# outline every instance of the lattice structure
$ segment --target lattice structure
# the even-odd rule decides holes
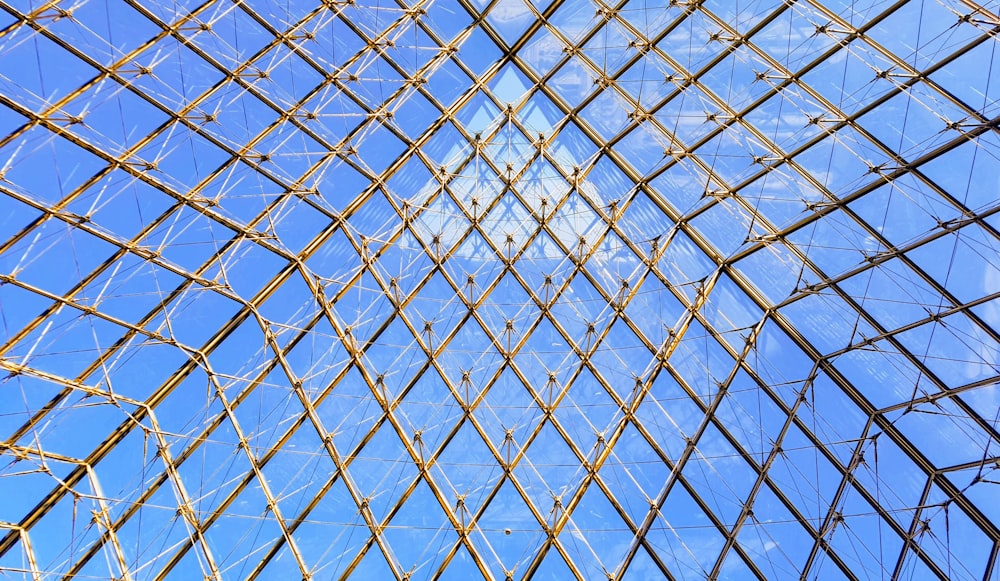
[[[1000,443],[998,439],[1000,352],[1000,75],[997,4],[966,1],[603,0],[191,0],[1,0],[0,46],[0,577],[137,579],[338,578],[1000,579]]]

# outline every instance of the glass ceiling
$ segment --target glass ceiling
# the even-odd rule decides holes
[[[995,1],[689,0],[492,0],[69,0],[2,0],[0,26],[0,577],[130,579],[472,579],[1000,579],[1000,177],[1000,22]]]

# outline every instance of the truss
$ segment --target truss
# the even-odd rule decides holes
[[[0,1],[0,577],[35,579],[76,576],[111,579],[338,578],[998,579],[1000,307],[1000,85],[997,5],[953,0],[842,2],[811,0],[686,1],[350,0]]]

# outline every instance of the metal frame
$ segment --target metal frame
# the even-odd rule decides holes
[[[294,535],[333,486],[345,486],[368,538],[341,568],[343,577],[357,571],[368,554],[383,555],[395,578],[440,577],[464,550],[484,578],[530,578],[556,553],[576,579],[589,576],[568,542],[580,543],[572,516],[589,491],[599,491],[621,519],[632,541],[613,568],[600,563],[608,579],[622,579],[641,554],[667,579],[685,578],[650,539],[651,529],[671,525],[666,505],[674,490],[686,491],[723,542],[704,577],[721,578],[730,559],[738,559],[757,579],[769,576],[739,537],[745,527],[763,524],[753,515],[756,498],[765,489],[792,515],[811,548],[798,573],[812,579],[827,561],[848,580],[863,577],[830,541],[848,526],[843,509],[848,497],[862,498],[901,550],[880,565],[891,578],[905,577],[913,559],[941,580],[958,573],[926,547],[934,510],[960,510],[992,547],[982,579],[995,575],[1000,530],[983,505],[951,476],[974,468],[986,475],[1000,459],[985,443],[982,460],[940,467],[895,424],[900,416],[948,401],[986,443],[998,440],[997,421],[966,401],[967,394],[996,386],[998,375],[957,386],[938,376],[899,336],[959,315],[995,346],[1000,335],[978,307],[997,302],[999,290],[966,302],[912,259],[911,252],[975,226],[995,242],[997,205],[970,209],[920,168],[985,135],[995,135],[1000,118],[963,100],[931,76],[977,47],[997,40],[1000,18],[976,2],[949,2],[959,26],[978,28],[976,36],[921,70],[880,44],[869,32],[910,2],[883,4],[858,27],[818,0],[778,1],[745,31],[698,0],[668,3],[674,19],[649,38],[623,15],[631,3],[603,4],[576,43],[550,21],[571,3],[558,0],[532,12],[532,23],[510,46],[490,20],[506,3],[457,2],[472,20],[452,41],[441,37],[433,25],[433,1],[374,7],[324,1],[287,28],[248,2],[231,7],[273,37],[235,69],[197,45],[194,35],[212,32],[210,0],[175,22],[165,22],[138,0],[123,1],[161,31],[109,65],[53,30],[52,23],[74,21],[73,8],[50,2],[28,12],[0,2],[15,22],[0,32],[0,46],[23,31],[45,38],[99,72],[93,79],[40,110],[3,92],[0,102],[27,120],[0,140],[3,148],[39,127],[107,165],[57,202],[0,181],[0,190],[8,198],[40,215],[0,245],[0,257],[54,222],[113,245],[115,253],[63,293],[20,279],[17,271],[0,273],[0,285],[12,285],[51,303],[0,346],[6,383],[32,376],[64,387],[0,444],[2,478],[18,478],[14,464],[56,461],[73,466],[19,522],[0,522],[0,558],[22,549],[33,579],[47,575],[37,557],[39,522],[65,499],[92,498],[99,508],[79,522],[101,534],[67,559],[59,575],[80,575],[103,552],[120,578],[167,577],[193,554],[209,579],[228,577],[208,533],[246,491],[258,486],[267,503],[260,518],[276,521],[281,533],[242,573],[255,579],[286,552],[303,578],[325,577],[305,558]],[[858,215],[850,204],[904,176],[913,178],[962,216],[899,247]],[[67,309],[126,330],[74,378],[46,371],[15,350]],[[965,115],[941,125],[952,137],[910,159],[876,137],[863,118],[918,85]],[[64,113],[87,90],[107,80],[165,114],[167,121],[117,153],[76,130],[88,120]],[[945,301],[923,318],[887,329],[842,284],[894,260]],[[115,171],[167,195],[173,204],[128,239],[67,208]],[[90,305],[83,292],[128,255],[184,279],[134,322]],[[455,536],[429,570],[412,570],[396,558],[385,532],[421,484],[427,485]],[[802,78],[862,42],[893,65],[872,75],[893,87],[849,114]],[[839,483],[820,523],[804,514],[769,470],[787,455],[782,443],[793,428],[835,470]],[[288,513],[264,470],[299,430],[314,431],[335,468],[301,509]],[[722,520],[691,476],[709,430],[719,433],[755,477],[735,522]],[[91,453],[79,458],[46,451],[36,435],[71,401],[81,396],[119,407],[126,416]],[[880,409],[841,369],[838,358],[856,351],[889,349],[936,391]],[[174,491],[177,523],[188,531],[155,570],[136,574],[119,534],[162,489]],[[217,434],[230,427],[249,468],[211,511],[200,512],[179,471]],[[627,430],[636,430],[670,474],[658,491],[641,500],[650,508],[635,522],[603,470]],[[169,41],[182,45],[221,75],[219,81],[178,108],[138,84],[157,72],[142,65],[150,48]],[[507,484],[519,494],[543,538],[520,569],[500,569],[480,523]],[[907,526],[857,477],[880,438],[891,441],[926,477],[919,502],[908,508]],[[871,163],[864,182],[839,195],[797,161],[815,144],[838,141],[849,129],[892,162],[892,167]],[[403,490],[381,518],[351,473],[383,429],[396,435],[417,476],[394,484]],[[435,470],[444,452],[469,427],[482,438],[491,462],[503,475],[483,493],[479,508],[471,511]],[[154,159],[139,158],[145,147],[176,129],[195,134],[229,158],[189,190],[175,188]],[[233,232],[199,268],[187,270],[144,242],[183,208]],[[109,366],[136,342],[171,346],[186,356],[183,364],[143,400],[119,395],[106,380]],[[790,238],[833,216],[845,217],[881,249],[842,273],[829,273]],[[95,468],[131,434],[141,433],[160,471],[116,517]],[[765,458],[745,450],[738,435],[718,414],[740,374],[783,415]],[[812,404],[819,375],[830,379],[867,420],[864,430],[851,436],[852,457],[845,463],[801,416]],[[847,305],[873,336],[857,334],[841,350],[826,352],[812,343],[787,314],[797,302],[824,295]],[[553,494],[551,506],[540,506],[518,470],[534,469],[532,445],[546,429],[555,430],[584,474],[565,497]],[[428,449],[398,411],[427,373],[441,378],[462,414],[436,449]],[[787,152],[748,119],[752,112],[791,88],[802,92],[826,111],[806,123],[817,133]],[[676,383],[701,416],[679,457],[664,449],[639,413],[662,396],[653,389],[660,376]],[[238,303],[238,311],[201,345],[186,345],[161,326],[182,296],[196,290]],[[211,131],[216,116],[201,106],[226,85],[238,87],[276,115],[264,130],[240,145],[231,144]],[[791,68],[759,46],[758,37],[787,13],[801,9],[818,18],[814,37],[830,37],[831,44],[804,65]],[[563,414],[578,376],[591,374],[617,408],[618,420],[587,449],[573,439]],[[352,448],[344,449],[318,411],[355,372],[361,377],[379,414]],[[499,446],[484,425],[489,392],[507,370],[523,384],[542,417],[518,440],[511,425]],[[247,167],[282,193],[244,224],[225,213],[204,191],[234,166]],[[774,245],[786,251],[817,279],[776,304],[742,272],[741,261]],[[266,388],[276,372],[297,407],[267,450],[254,450],[237,410]],[[777,170],[791,172],[823,195],[799,219],[778,226],[752,202],[753,188]],[[790,403],[754,363],[762,331],[773,327],[812,363]],[[322,324],[332,328],[349,360],[318,393],[307,390],[289,358]],[[705,78],[740,48],[769,66],[756,77],[765,89],[745,107],[735,108],[706,85]],[[282,105],[254,84],[269,75],[259,59],[280,47],[323,79],[293,106]],[[211,275],[228,251],[254,244],[286,262],[252,297]],[[158,407],[197,372],[208,377],[206,403],[217,411],[189,435],[163,430]],[[265,360],[234,390],[216,369],[212,353],[246,323],[259,325]],[[287,124],[324,148],[318,160],[294,181],[268,166],[272,153],[260,149]],[[648,285],[659,284],[685,311],[662,344],[647,336],[627,308]],[[709,148],[714,138],[736,128],[765,148],[768,157],[745,156],[760,168],[732,184],[715,171]],[[532,334],[542,324],[552,327],[575,360],[565,384],[526,372]],[[684,143],[656,115],[694,87],[716,108],[704,114],[713,127],[693,143]],[[730,369],[704,394],[678,358],[693,327],[726,356]],[[371,357],[398,320],[413,338],[406,353],[421,361],[395,394]],[[446,355],[464,350],[460,333],[470,327],[487,337],[487,352],[499,361],[481,385],[452,379]],[[629,369],[636,386],[626,391],[593,360],[600,350],[615,351],[612,327],[623,324],[642,344],[644,367]],[[697,17],[718,29],[705,41],[719,50],[694,71],[660,48],[665,38]],[[625,72],[651,54],[679,72],[664,81],[676,88],[648,107],[620,86]],[[356,34],[365,46],[331,71],[304,48],[313,26],[333,23]],[[288,201],[296,199],[329,222],[297,253],[285,247],[271,221]],[[360,111],[355,125],[332,143],[310,124],[321,114],[308,107],[325,89],[336,89]],[[306,286],[314,298],[310,311],[283,338],[261,309],[290,281]],[[734,208],[753,221],[744,243],[732,253],[718,250],[696,221],[716,208]],[[716,329],[706,308],[723,277],[735,286],[760,319],[737,330]],[[694,211],[679,210],[654,181],[680,163],[691,163],[710,179]],[[671,145],[652,173],[641,175],[615,147],[640,126],[663,136]],[[364,335],[336,310],[370,279],[391,309]],[[605,316],[579,338],[552,308],[572,299],[576,284],[598,293]],[[524,290],[527,323],[519,333],[512,318],[499,333],[483,313],[506,277]],[[346,280],[324,279],[307,263],[337,236],[345,237],[361,266]],[[598,280],[596,259],[605,240],[619,240],[640,269],[611,292]],[[463,281],[448,271],[474,233],[481,236],[500,273],[482,286],[472,273]],[[679,234],[690,240],[715,268],[701,280],[675,281],[666,256]],[[414,305],[435,278],[445,281],[460,307],[450,329],[422,318]],[[670,221],[654,240],[632,240],[621,223],[641,193]],[[613,24],[633,37],[623,65],[608,71],[583,50]],[[608,159],[633,185],[607,206],[583,188],[599,159]],[[430,264],[407,294],[379,259],[404,244],[404,237],[418,246],[405,248]],[[519,269],[534,241],[552,240],[562,263],[540,290]],[[627,125],[607,140],[588,120],[588,106],[609,93],[629,108]],[[371,170],[357,148],[377,129],[390,132],[406,149],[382,171]],[[322,178],[337,163],[350,167],[370,183],[338,211]],[[417,228],[437,200],[459,209],[453,218],[464,226],[450,246]],[[561,177],[558,197],[534,205],[522,187],[530,166],[547,162]],[[478,29],[500,48],[503,56],[479,76],[462,61],[462,44]],[[418,31],[435,44],[433,55],[412,74],[391,56],[408,31]],[[599,236],[568,240],[555,220],[571,211],[571,201],[581,200],[599,221]],[[411,138],[393,118],[413,94],[438,111],[425,132]],[[548,72],[535,72],[521,53],[537,34],[550,34],[565,48]],[[587,164],[568,168],[554,150],[560,132],[578,128],[595,152]],[[535,94],[547,98],[563,116],[550,134],[535,133],[520,114]],[[450,105],[436,97],[427,80],[446,65],[467,74],[471,85]],[[452,121],[480,93],[501,112],[485,131],[473,133]],[[571,62],[593,77],[595,90],[575,105],[552,84]],[[373,237],[356,223],[367,203],[378,198],[392,207],[394,225],[386,238]],[[374,60],[404,80],[374,103],[356,83]],[[446,126],[462,135],[464,153],[447,168],[423,150]],[[533,85],[517,104],[501,102],[489,88],[509,64]],[[506,201],[517,203],[525,215],[523,242],[484,223]],[[393,177],[416,165],[437,183],[429,194],[389,191]],[[467,198],[458,187],[473,167],[499,188],[491,198]],[[531,156],[515,161],[494,158],[489,148],[507,137],[530,144]],[[375,36],[348,16],[365,9],[394,15]]]

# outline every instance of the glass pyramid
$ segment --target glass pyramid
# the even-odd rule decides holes
[[[1000,579],[1000,180],[1000,21],[997,1],[591,0],[2,0],[0,20],[0,579],[263,579]]]

